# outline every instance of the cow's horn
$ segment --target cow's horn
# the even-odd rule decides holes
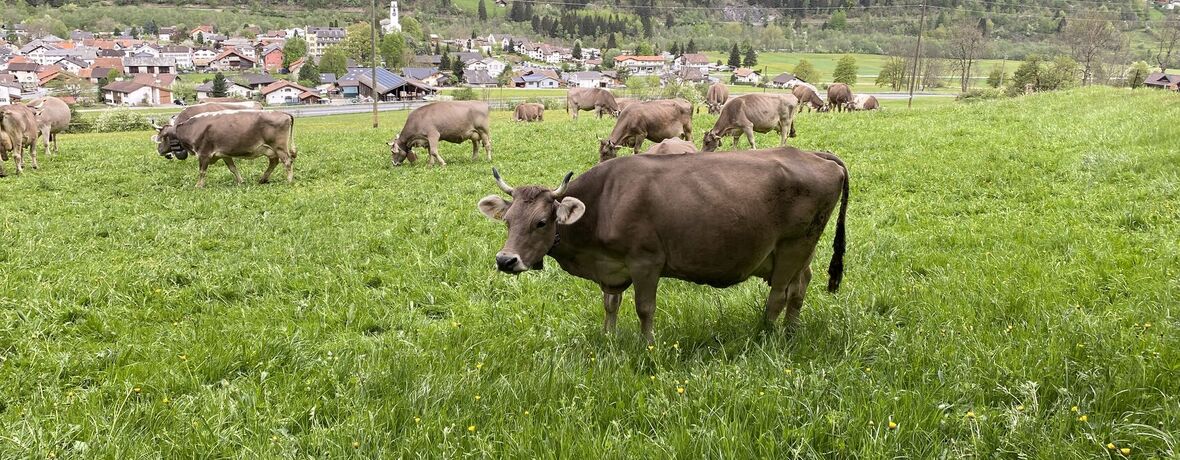
[[[563,196],[567,188],[568,184],[572,177],[573,173],[572,171],[566,174],[558,188],[554,192],[555,196],[559,197],[559,198]]]
[[[492,167],[492,172],[497,184],[501,190],[511,196],[515,190],[505,182],[501,177],[496,167]]]

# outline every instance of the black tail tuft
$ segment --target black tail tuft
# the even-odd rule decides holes
[[[843,277],[844,265],[844,255],[846,248],[846,235],[845,231],[846,217],[846,212],[849,198],[850,180],[846,165],[835,155],[828,154],[824,157],[839,164],[844,171],[841,202],[833,244],[833,255],[828,268],[829,279],[828,292],[836,292],[839,288]]]

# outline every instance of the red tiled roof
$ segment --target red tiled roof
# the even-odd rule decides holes
[[[305,92],[310,92],[312,90],[296,83],[285,80],[278,80],[268,85],[260,90],[260,93],[264,95],[269,94],[285,87],[292,87]]]

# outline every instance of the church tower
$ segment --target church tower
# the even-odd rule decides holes
[[[395,31],[400,32],[403,30],[400,24],[398,4],[396,0],[391,0],[390,7],[389,19],[381,21],[383,26],[383,31],[388,34]]]

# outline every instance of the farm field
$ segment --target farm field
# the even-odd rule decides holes
[[[1180,131],[1160,122],[1180,118],[1180,97],[1162,92],[1093,88],[968,104],[930,97],[907,111],[889,100],[880,113],[801,113],[792,146],[836,152],[849,165],[851,188],[845,281],[839,293],[824,293],[832,229],[821,240],[814,279],[796,333],[758,330],[767,287],[758,279],[722,290],[666,279],[660,287],[654,348],[640,339],[630,291],[625,297],[617,336],[603,335],[600,291],[556,267],[515,277],[495,272],[493,258],[507,232],[475,210],[477,200],[498,191],[489,170],[495,164],[509,183],[557,185],[565,171],[584,172],[597,162],[597,143],[614,121],[584,116],[573,123],[558,109],[539,124],[511,123],[509,111],[493,113],[494,161],[470,160],[470,145],[443,145],[447,168],[389,165],[388,139],[405,121],[406,112],[382,112],[380,130],[371,130],[368,114],[296,119],[296,183],[253,184],[266,162],[238,162],[248,185],[237,186],[221,163],[210,168],[208,189],[195,190],[197,163],[162,160],[145,132],[61,136],[61,154],[40,160],[42,169],[0,180],[0,458],[379,458],[392,457],[601,458],[994,457],[1069,458],[1120,457],[1107,443],[1136,457],[1180,456],[1180,239]],[[716,118],[702,113],[695,118],[696,143]],[[762,145],[774,145],[774,133],[757,137]]]
[[[759,52],[757,69],[766,69],[766,75],[772,78],[783,72],[791,72],[801,59],[808,59],[821,75],[819,81],[830,83],[838,61],[845,54],[825,53],[805,53],[773,52]],[[888,88],[874,86],[875,79],[890,57],[884,55],[849,53],[855,58],[858,66],[858,81],[855,90],[866,92],[875,92],[888,91]],[[975,64],[978,71],[973,71],[975,86],[982,85],[992,67],[1003,63],[1002,59],[982,59]],[[704,51],[712,61],[720,60],[724,63],[728,56],[727,52]],[[1006,71],[1010,76],[1021,62],[1009,59],[1006,64]],[[951,82],[948,74],[948,88],[938,89],[950,92],[958,92],[957,80]]]

